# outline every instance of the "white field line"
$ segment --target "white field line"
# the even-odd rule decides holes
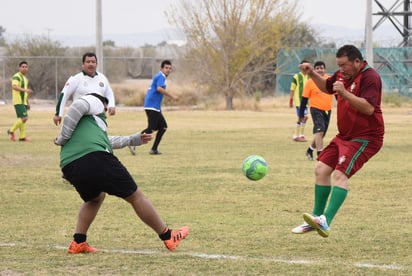
[[[266,262],[283,263],[290,264],[313,265],[322,265],[327,264],[320,261],[307,260],[301,259],[290,260],[292,259],[272,258],[260,257],[240,256],[232,255],[214,254],[210,254],[194,252],[175,252],[172,254],[187,255],[185,256],[195,257],[203,259],[233,260],[238,260],[247,261],[249,260]],[[149,255],[162,255],[168,251],[150,250],[146,249],[138,250],[110,249],[99,249],[100,252],[111,253],[126,254]],[[406,268],[400,265],[384,264],[362,263],[354,263],[352,266],[362,268],[372,268],[386,270],[405,270]],[[30,246],[20,244],[10,243],[0,243],[0,247],[13,247],[17,248],[19,247],[26,248]],[[67,246],[50,246],[53,248],[60,250],[67,250]]]

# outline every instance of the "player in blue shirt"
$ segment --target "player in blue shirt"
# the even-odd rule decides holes
[[[159,72],[153,77],[152,82],[149,88],[145,97],[144,108],[147,116],[148,122],[148,127],[140,133],[146,133],[150,134],[154,131],[157,131],[156,137],[150,152],[149,154],[158,155],[162,152],[158,151],[158,147],[163,136],[167,129],[167,123],[161,111],[161,106],[163,99],[164,95],[168,96],[174,100],[178,100],[180,98],[178,96],[171,93],[166,89],[166,80],[168,76],[172,70],[172,63],[168,60],[163,60],[161,63],[161,67]],[[135,147],[130,145],[129,149],[134,156],[135,153]]]

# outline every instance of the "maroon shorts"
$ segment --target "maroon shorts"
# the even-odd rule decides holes
[[[380,150],[383,144],[383,140],[379,139],[369,140],[362,138],[350,140],[344,140],[336,136],[325,149],[321,153],[317,159],[334,169],[343,172],[349,178],[353,175],[373,156]]]

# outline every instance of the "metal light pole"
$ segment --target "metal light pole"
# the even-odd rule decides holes
[[[366,3],[366,10],[365,31],[365,41],[366,55],[366,59],[371,67],[373,67],[374,63],[373,58],[373,46],[372,31],[373,33],[372,26],[372,0],[367,0]]]
[[[104,73],[104,61],[103,53],[102,32],[102,1],[100,0],[96,0],[96,54],[98,58],[98,70],[103,73]]]

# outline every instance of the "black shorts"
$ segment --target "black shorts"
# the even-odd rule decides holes
[[[64,178],[70,182],[76,189],[82,199],[86,202],[98,197],[101,192],[104,192],[121,198],[125,198],[129,196],[137,190],[137,185],[128,171],[114,155],[106,152],[100,151],[102,152],[92,152],[66,165],[62,170]]]
[[[326,111],[311,107],[310,110],[313,123],[313,134],[320,133],[318,132],[323,132],[323,136],[325,136],[329,125],[331,114],[331,110]]]
[[[147,116],[148,122],[148,129],[155,130],[165,129],[168,127],[167,124],[167,123],[162,113],[157,111],[151,110],[146,109],[145,111]]]

